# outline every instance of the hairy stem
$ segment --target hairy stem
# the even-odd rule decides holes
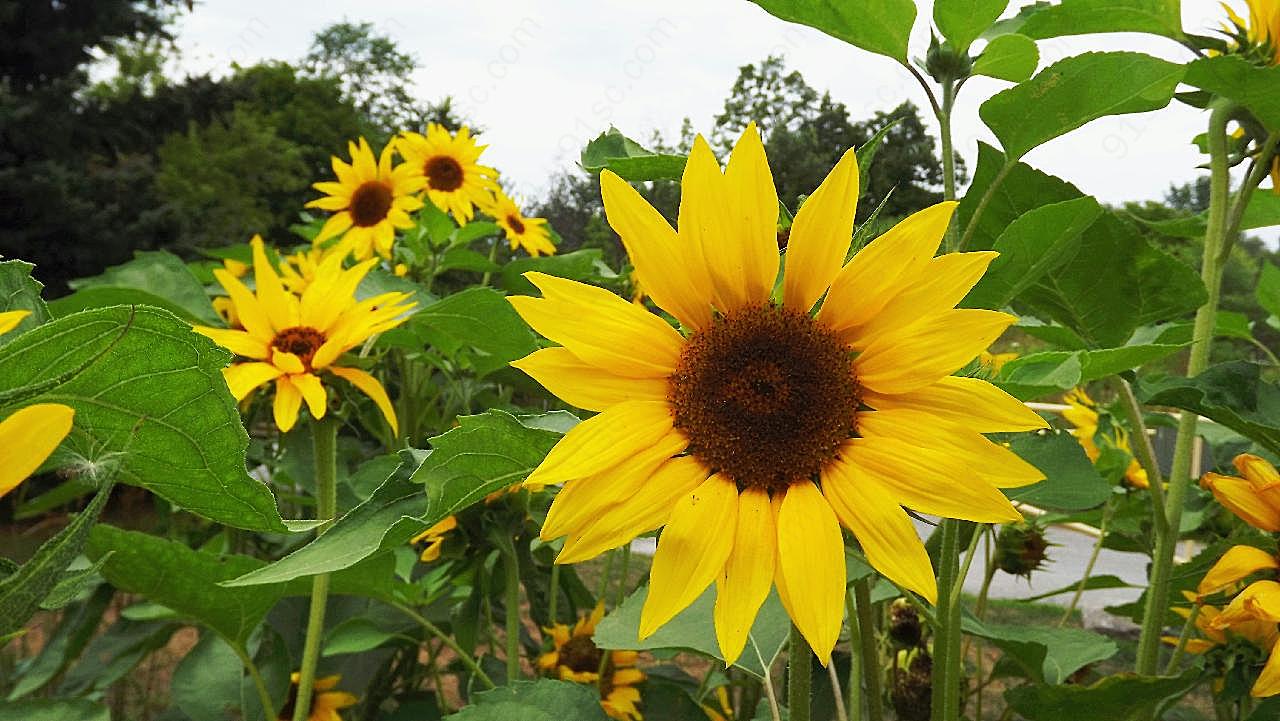
[[[790,721],[810,721],[811,717],[811,652],[807,642],[798,628],[793,623],[790,634],[788,661],[789,666],[788,679],[788,708]]]
[[[481,668],[472,655],[463,649],[450,635],[446,633],[411,607],[400,603],[394,603],[396,608],[422,626],[424,630],[441,641],[457,655],[459,660],[464,664],[485,687],[491,689],[497,686],[492,680]]]
[[[959,548],[960,522],[953,519],[943,519],[941,527],[941,548],[938,559],[939,573],[937,612],[937,633],[935,638],[932,689],[931,717],[933,721],[956,721],[957,716],[953,711],[958,708],[959,674],[960,662],[958,641],[960,634],[957,615],[953,616],[954,597],[961,593],[956,580],[959,575]]]
[[[868,578],[862,578],[853,583],[860,645],[860,663],[866,688],[868,721],[880,721],[883,717],[883,701],[881,685],[882,673],[880,658],[877,650],[875,622],[870,594],[870,584]]]
[[[297,697],[292,721],[308,721],[315,675],[324,628],[324,621],[330,582],[330,574],[322,573],[313,578],[307,627],[300,667]],[[324,533],[332,523],[336,515],[336,446],[338,421],[331,417],[312,421],[312,431],[315,474],[316,519],[323,521],[316,531],[318,536]]]

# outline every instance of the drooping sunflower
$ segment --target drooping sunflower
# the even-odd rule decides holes
[[[1242,477],[1223,475],[1211,472],[1204,474],[1201,480],[1201,486],[1209,490],[1222,505],[1251,526],[1267,532],[1280,532],[1280,472],[1267,460],[1252,454],[1239,454],[1232,461]]]
[[[360,700],[351,693],[333,690],[341,680],[341,675],[332,675],[314,680],[308,721],[341,721],[340,710],[355,705]],[[294,672],[291,676],[291,684],[288,698],[278,714],[279,721],[291,721],[296,706],[300,673]]]
[[[1268,658],[1250,691],[1252,697],[1268,697],[1280,694],[1280,655],[1277,651],[1277,625],[1280,621],[1280,584],[1273,580],[1262,580],[1252,583],[1232,599],[1230,603],[1208,622],[1210,628],[1218,631],[1231,630],[1250,638],[1268,653]]]
[[[487,202],[491,193],[499,189],[496,181],[498,173],[492,168],[478,164],[480,156],[487,146],[477,145],[468,127],[461,127],[455,135],[442,125],[433,123],[428,125],[425,135],[414,132],[403,133],[397,141],[397,147],[407,163],[424,182],[427,196],[436,207],[451,214],[459,225],[464,225],[474,217],[474,208]]]
[[[655,304],[676,318],[684,330],[602,288],[537,273],[526,274],[544,296],[509,298],[519,313],[537,331],[558,344],[513,363],[566,402],[599,413],[567,432],[525,483],[532,487],[564,482],[541,531],[545,539],[568,536],[557,562],[582,561],[664,525],[654,558],[639,634],[646,638],[716,582],[715,626],[723,658],[732,663],[742,651],[755,614],[773,584],[796,625],[825,665],[841,626],[845,588],[842,522],[857,537],[870,562],[886,576],[934,601],[937,587],[930,561],[903,505],[930,514],[988,523],[1022,518],[998,488],[1030,484],[1044,477],[1039,471],[981,433],[1045,428],[1039,415],[985,380],[949,376],[975,358],[1015,320],[1003,312],[953,308],[982,275],[994,252],[934,255],[956,204],[946,202],[912,215],[862,249],[846,265],[858,188],[857,159],[850,150],[800,209],[791,230],[779,302],[772,295],[780,263],[776,238],[778,202],[762,142],[753,123],[739,140],[723,172],[705,139],[697,137],[684,172],[677,232],[624,180],[606,170],[601,178],[605,210]]]
[[[1268,66],[1280,66],[1280,0],[1245,0],[1248,8],[1248,21],[1227,5],[1222,5],[1229,18],[1225,28],[1232,46],[1230,52],[1242,55],[1253,62]],[[1271,159],[1271,179],[1273,192],[1280,195],[1280,152]]]
[[[12,311],[0,312],[0,335],[4,335],[18,326],[32,311],[26,310],[14,310]]]
[[[455,516],[451,515],[415,536],[409,542],[416,547],[421,546],[420,560],[425,563],[433,562],[439,558],[444,541],[448,533],[457,527],[457,520]]]
[[[405,229],[414,225],[408,214],[421,208],[423,203],[415,194],[423,188],[423,179],[408,163],[393,164],[394,145],[389,143],[381,152],[376,162],[371,147],[363,137],[357,143],[349,141],[348,148],[351,164],[334,156],[331,162],[337,181],[318,182],[313,186],[327,196],[308,202],[306,206],[335,212],[325,223],[313,242],[318,245],[341,234],[340,246],[354,254],[357,260],[364,260],[376,254],[384,258],[390,258],[396,228]]]
[[[1080,444],[1090,461],[1096,461],[1102,453],[1096,442],[1100,418],[1096,404],[1082,388],[1074,388],[1066,393],[1063,399],[1069,408],[1061,413],[1074,427],[1072,434]],[[1149,479],[1145,470],[1133,455],[1128,438],[1122,429],[1112,426],[1112,434],[1104,439],[1130,458],[1124,476],[1125,482],[1133,488],[1142,489],[1149,489]]]
[[[384,388],[376,378],[360,368],[334,365],[341,355],[371,337],[402,323],[416,304],[407,302],[409,294],[392,291],[357,302],[353,292],[377,259],[368,259],[348,269],[342,269],[342,255],[330,255],[316,272],[316,278],[299,297],[287,291],[268,260],[260,237],[252,241],[256,290],[251,292],[242,282],[223,269],[214,270],[215,276],[230,297],[241,328],[195,326],[195,330],[244,359],[223,370],[232,395],[239,401],[260,385],[275,380],[274,419],[281,432],[294,427],[303,400],[316,420],[325,417],[328,396],[321,378],[325,373],[346,380],[373,400],[398,435],[396,415]]]
[[[538,658],[538,668],[556,675],[560,680],[596,685],[600,690],[602,707],[608,716],[619,721],[639,721],[643,718],[638,708],[641,697],[636,685],[645,679],[645,674],[635,667],[638,655],[635,651],[599,649],[592,639],[596,626],[604,615],[604,605],[600,602],[588,616],[582,616],[571,630],[566,624],[556,624],[544,630],[553,638],[554,648]],[[600,672],[604,668],[603,678]]]
[[[4,496],[37,470],[71,431],[75,410],[66,405],[53,403],[41,403],[24,407],[12,413],[0,423],[0,497]]]
[[[555,247],[551,240],[546,219],[525,217],[513,200],[500,190],[496,190],[491,197],[481,208],[486,213],[490,215],[503,230],[512,250],[520,247],[532,257],[555,254]]]

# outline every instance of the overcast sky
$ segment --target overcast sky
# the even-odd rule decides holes
[[[223,73],[234,62],[301,58],[316,30],[337,20],[370,21],[422,63],[414,77],[419,94],[427,100],[452,95],[461,113],[485,128],[486,161],[500,170],[510,185],[528,198],[540,195],[550,174],[575,162],[584,143],[613,124],[636,139],[646,139],[654,128],[673,139],[686,115],[700,132],[707,132],[741,65],[779,53],[818,90],[828,90],[859,119],[909,99],[924,108],[928,103],[919,87],[896,62],[857,49],[812,29],[780,21],[746,0],[569,0],[441,2],[437,0],[329,0],[302,4],[240,0],[202,2],[180,21],[179,36],[184,71]],[[1204,128],[1205,114],[1175,102],[1161,112],[1103,118],[1027,154],[1024,162],[1067,179],[1105,202],[1159,198],[1168,185],[1193,179],[1203,159],[1189,141]],[[1127,34],[1058,39],[1041,42],[1041,65],[1087,50],[1138,50],[1185,63],[1190,54],[1174,42],[1148,35]],[[956,148],[973,166],[979,139],[995,143],[976,113],[981,101],[1009,84],[977,77],[964,85],[954,123]],[[1184,28],[1202,32],[1220,24],[1222,12],[1215,0],[1183,0]],[[928,40],[929,6],[922,5],[912,42],[913,56],[922,54]]]

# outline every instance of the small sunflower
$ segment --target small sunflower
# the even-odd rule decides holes
[[[492,194],[492,199],[482,206],[482,210],[494,218],[497,223],[503,230],[512,250],[520,247],[532,257],[555,254],[555,247],[551,240],[547,221],[542,218],[526,218],[514,201],[499,189]]]
[[[994,524],[1022,518],[998,487],[1024,486],[1044,478],[1040,471],[981,434],[1046,427],[1039,415],[986,381],[949,375],[969,363],[1016,319],[1001,312],[953,307],[980,278],[995,252],[935,255],[956,203],[942,203],[909,217],[844,262],[851,241],[858,182],[856,155],[850,150],[801,208],[791,229],[779,303],[772,298],[780,264],[776,227],[779,205],[762,143],[753,123],[744,131],[723,173],[705,138],[697,137],[684,172],[678,232],[627,183],[607,170],[601,176],[605,210],[655,304],[679,320],[683,332],[642,307],[601,288],[538,273],[525,274],[544,297],[511,297],[512,305],[535,330],[558,344],[513,363],[565,402],[599,413],[568,432],[524,483],[532,488],[563,482],[541,530],[544,539],[568,536],[557,562],[579,562],[662,526],[638,632],[646,638],[716,583],[714,620],[722,656],[731,664],[740,654],[757,611],[774,584],[797,627],[825,665],[841,628],[846,586],[842,523],[855,534],[872,564],[891,580],[935,601],[937,580],[905,506],[930,514]]]
[[[1242,477],[1221,475],[1213,472],[1206,473],[1201,480],[1201,486],[1209,490],[1222,505],[1251,526],[1267,532],[1280,532],[1280,472],[1267,460],[1252,454],[1240,454],[1232,461]]]
[[[1261,580],[1251,584],[1233,598],[1227,606],[1206,621],[1207,631],[1219,633],[1208,636],[1209,640],[1219,642],[1217,638],[1228,639],[1227,632],[1248,639],[1268,654],[1268,658],[1250,691],[1250,695],[1256,698],[1280,695],[1280,655],[1277,651],[1277,624],[1280,620],[1280,584],[1273,580]]]
[[[342,255],[344,260],[349,253],[349,249],[336,247],[328,249],[314,247],[298,251],[287,256],[282,257],[279,272],[282,283],[287,290],[300,296],[315,279],[317,271],[328,256],[337,253]]]
[[[14,310],[10,311],[0,312],[0,335],[4,335],[18,326],[32,311],[26,310]]]
[[[639,721],[643,718],[638,708],[641,693],[634,686],[645,679],[645,674],[635,667],[638,655],[635,651],[608,651],[597,647],[592,638],[596,626],[604,615],[604,605],[600,602],[590,615],[580,618],[572,630],[565,624],[555,624],[546,630],[553,640],[555,648],[539,657],[538,662],[539,669],[553,673],[561,680],[596,685],[600,690],[602,707],[610,717],[619,721]]]
[[[389,144],[383,149],[377,161],[367,141],[361,138],[358,143],[348,143],[348,149],[353,162],[349,164],[336,157],[332,157],[332,165],[337,181],[318,182],[313,186],[327,196],[308,202],[307,206],[335,212],[326,222],[313,242],[320,244],[331,238],[341,235],[340,247],[354,253],[357,260],[364,260],[376,254],[389,259],[396,229],[410,228],[414,224],[408,214],[421,208],[423,203],[415,194],[423,188],[423,179],[407,164],[392,165],[393,145]]]
[[[314,680],[308,721],[341,721],[341,710],[356,704],[359,700],[354,694],[333,690],[341,680],[341,675],[332,675]],[[289,695],[278,716],[279,721],[291,721],[297,702],[297,697],[300,674],[295,671],[291,676],[291,683]]]
[[[75,410],[65,404],[43,403],[23,407],[0,422],[0,497],[4,496],[37,470],[70,432]]]
[[[1081,445],[1090,461],[1095,461],[1102,455],[1096,441],[1099,424],[1099,415],[1096,404],[1082,388],[1075,388],[1066,393],[1063,400],[1069,406],[1061,415],[1075,427],[1072,433]],[[1133,455],[1127,436],[1122,429],[1112,426],[1114,436],[1105,437],[1106,442],[1123,452],[1130,458],[1123,478],[1129,486],[1139,489],[1149,489],[1149,479],[1145,470]]]
[[[410,542],[414,547],[422,545],[422,550],[420,554],[420,560],[425,563],[433,562],[439,558],[442,546],[448,533],[457,527],[457,520],[455,516],[451,515],[420,533],[412,538]]]
[[[320,374],[327,373],[347,381],[374,400],[396,435],[399,429],[391,403],[381,382],[362,369],[333,365],[340,355],[373,336],[401,324],[415,304],[406,302],[410,296],[405,293],[385,293],[358,302],[354,296],[355,289],[377,259],[368,259],[344,271],[341,254],[330,255],[317,271],[315,279],[299,297],[286,291],[267,258],[261,238],[252,239],[256,291],[252,292],[239,280],[221,268],[213,273],[230,297],[242,328],[216,328],[196,325],[195,330],[244,359],[223,370],[233,397],[241,401],[258,386],[275,380],[274,419],[281,432],[294,427],[303,400],[316,420],[325,416],[328,398]]]
[[[492,168],[477,163],[486,146],[477,145],[468,127],[461,127],[454,136],[442,125],[434,123],[427,126],[425,135],[414,132],[405,132],[397,142],[398,150],[424,184],[427,196],[436,207],[451,214],[460,226],[473,219],[475,207],[484,205],[492,192],[499,190],[496,180],[498,173]]]

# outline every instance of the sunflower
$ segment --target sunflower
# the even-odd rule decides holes
[[[934,602],[937,587],[930,561],[903,505],[930,514],[996,524],[1022,518],[998,488],[1030,484],[1044,477],[1038,470],[980,433],[1043,428],[1043,418],[981,378],[949,377],[991,344],[1015,318],[992,310],[954,309],[996,254],[982,251],[933,257],[956,205],[946,202],[912,215],[859,251],[846,265],[858,187],[857,158],[850,150],[800,209],[790,233],[779,303],[772,296],[780,263],[776,238],[778,202],[760,135],[752,123],[738,142],[723,173],[705,138],[697,137],[684,171],[678,233],[628,183],[606,170],[601,177],[604,207],[654,303],[677,319],[683,329],[603,289],[539,273],[525,274],[544,297],[511,297],[512,305],[537,332],[558,343],[513,363],[565,402],[600,413],[571,429],[524,482],[533,488],[564,482],[541,529],[544,539],[568,536],[557,562],[579,562],[665,525],[654,558],[639,634],[646,638],[716,582],[715,626],[722,655],[730,664],[740,655],[757,610],[774,584],[790,616],[824,665],[840,632],[846,586],[842,521],[857,537],[870,562],[888,578]]]
[[[345,692],[332,690],[341,680],[341,675],[332,675],[314,680],[308,721],[341,721],[340,710],[355,705],[359,701],[355,695]],[[289,695],[278,715],[279,721],[291,721],[297,702],[297,696],[300,673],[294,672],[291,676],[291,683]]]
[[[514,201],[500,190],[495,190],[491,199],[482,206],[483,211],[493,217],[504,232],[513,251],[518,247],[534,257],[541,255],[554,255],[555,247],[551,240],[547,221],[542,218],[528,218],[523,215]]]
[[[315,278],[317,270],[328,256],[334,254],[341,254],[344,260],[349,254],[349,249],[337,247],[327,249],[316,247],[298,251],[287,256],[282,256],[279,268],[279,273],[282,283],[287,290],[295,294],[301,295]]]
[[[1209,490],[1222,505],[1251,526],[1267,532],[1280,532],[1280,474],[1270,462],[1254,454],[1241,454],[1234,457],[1233,464],[1243,477],[1221,475],[1210,471],[1201,478],[1201,486]]]
[[[53,403],[28,405],[16,411],[0,422],[0,497],[5,495],[38,469],[70,432],[75,410],[65,405]]]
[[[554,649],[540,656],[537,663],[540,669],[553,673],[561,680],[596,685],[600,690],[602,708],[610,717],[619,721],[639,721],[643,718],[638,709],[640,694],[635,685],[644,680],[645,674],[635,667],[638,654],[634,651],[608,651],[598,648],[592,639],[596,626],[605,613],[602,601],[595,608],[589,616],[581,617],[571,631],[567,625],[557,624],[545,629],[554,641]]]
[[[420,554],[420,560],[425,563],[432,562],[439,558],[442,546],[447,534],[458,526],[456,516],[451,515],[412,538],[410,542],[413,546],[423,545],[423,549]]]
[[[1099,424],[1099,415],[1096,404],[1082,388],[1075,388],[1065,393],[1063,400],[1069,406],[1061,415],[1075,427],[1072,433],[1081,445],[1090,461],[1095,461],[1102,455],[1096,441]],[[1105,441],[1126,454],[1129,459],[1124,476],[1125,482],[1133,488],[1149,489],[1148,475],[1133,455],[1127,436],[1122,429],[1112,426],[1113,436],[1106,436]]]
[[[252,292],[240,281],[222,269],[213,272],[229,295],[242,328],[234,329],[195,326],[195,330],[245,359],[223,370],[231,392],[238,401],[262,384],[275,380],[274,419],[281,432],[294,427],[303,400],[316,420],[325,416],[328,397],[320,377],[322,372],[344,379],[371,398],[380,409],[395,434],[399,434],[396,416],[383,386],[371,375],[362,369],[332,365],[342,353],[403,322],[415,304],[407,303],[408,293],[385,293],[357,302],[353,292],[377,259],[368,259],[344,271],[341,254],[330,255],[316,272],[316,278],[299,297],[286,291],[267,257],[260,237],[252,240],[256,292]]]
[[[12,311],[0,312],[0,335],[4,335],[18,326],[32,311],[26,310],[14,310]]]
[[[403,133],[397,142],[399,152],[425,185],[426,193],[431,202],[442,211],[451,213],[460,226],[473,219],[475,207],[487,203],[491,193],[499,190],[496,180],[498,173],[492,168],[477,163],[486,146],[477,145],[467,126],[461,127],[454,136],[442,125],[433,123],[427,126],[425,135],[414,132]]]
[[[1280,584],[1273,580],[1261,580],[1251,584],[1233,598],[1229,604],[1207,622],[1209,630],[1218,632],[1231,631],[1253,642],[1268,654],[1268,658],[1250,691],[1252,697],[1267,697],[1280,694],[1280,655],[1277,651],[1277,624],[1280,620]]]
[[[1227,5],[1222,4],[1230,20],[1225,26],[1226,33],[1232,40],[1231,53],[1243,55],[1253,62],[1268,66],[1280,66],[1280,0],[1246,0],[1250,16],[1247,21]],[[1272,191],[1280,195],[1280,152],[1271,161]]]
[[[1020,357],[1017,353],[1010,352],[1006,353],[992,353],[988,351],[983,351],[978,358],[979,365],[987,372],[993,375],[998,375],[1005,364]]]
[[[313,186],[327,196],[308,202],[306,206],[336,212],[325,223],[313,242],[317,245],[342,234],[340,246],[354,253],[358,261],[370,258],[375,253],[384,258],[390,258],[396,228],[405,229],[413,226],[409,213],[422,208],[422,201],[415,195],[423,186],[423,180],[410,165],[403,163],[392,167],[393,144],[389,144],[383,149],[377,161],[367,141],[360,137],[358,145],[352,141],[347,146],[353,162],[349,164],[334,156],[331,164],[338,182],[318,182]]]

